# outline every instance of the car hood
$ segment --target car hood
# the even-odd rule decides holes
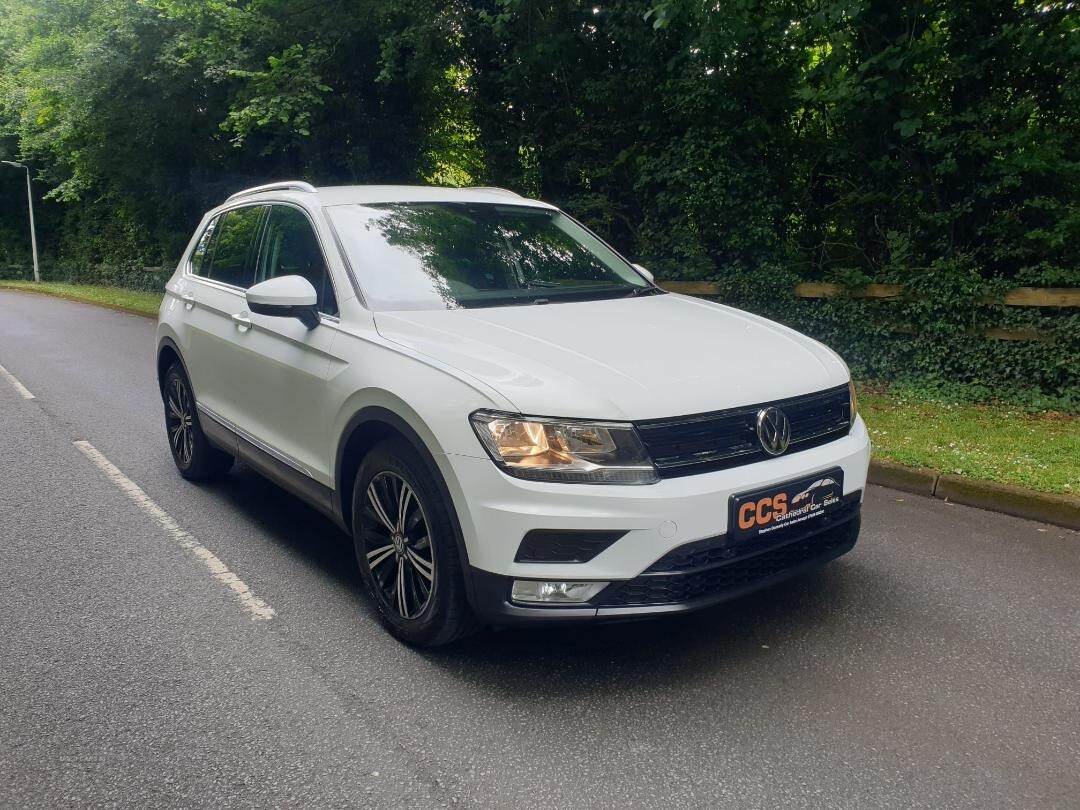
[[[520,412],[532,415],[632,420],[700,413],[805,394],[847,382],[849,372],[836,354],[819,343],[779,324],[726,306],[673,294],[644,297],[541,305],[449,310],[376,312],[377,331],[387,338],[483,381],[510,400]]]

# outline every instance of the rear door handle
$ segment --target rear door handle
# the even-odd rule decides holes
[[[251,322],[248,313],[246,312],[235,313],[231,316],[233,321],[241,332],[246,332],[251,326]]]
[[[182,294],[181,298],[183,301],[187,310],[193,309],[195,302],[195,295],[191,293]]]

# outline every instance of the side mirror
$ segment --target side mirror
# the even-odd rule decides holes
[[[302,276],[289,275],[272,278],[251,287],[246,291],[246,301],[251,312],[269,316],[298,318],[309,329],[313,329],[320,323],[317,308],[317,294],[311,283]]]
[[[632,266],[646,278],[650,283],[655,283],[655,279],[652,273],[643,266],[639,264],[635,263]]]

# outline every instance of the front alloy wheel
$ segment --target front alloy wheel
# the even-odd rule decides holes
[[[478,626],[467,601],[463,562],[457,541],[457,530],[452,504],[435,468],[405,438],[393,437],[378,442],[364,456],[352,485],[353,539],[360,575],[377,608],[379,620],[392,634],[406,643],[423,646],[436,646],[452,642],[472,632]]]
[[[400,617],[407,620],[419,616],[431,601],[436,565],[429,527],[424,508],[413,487],[395,472],[383,471],[372,478],[367,487],[365,508],[361,511],[367,564],[382,601]]]

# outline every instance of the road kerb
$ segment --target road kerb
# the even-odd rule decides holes
[[[1080,531],[1080,498],[1061,494],[1037,492],[1014,486],[944,474],[939,477],[934,497],[958,503],[1057,525]]]
[[[871,463],[869,474],[869,479],[871,483],[930,497],[934,495],[939,473],[935,470],[924,468],[908,467],[891,461],[874,459]]]
[[[942,473],[928,468],[911,468],[886,460],[871,460],[868,478],[870,483],[1006,514],[1060,526],[1080,531],[1080,496],[1038,492],[1021,487]]]

